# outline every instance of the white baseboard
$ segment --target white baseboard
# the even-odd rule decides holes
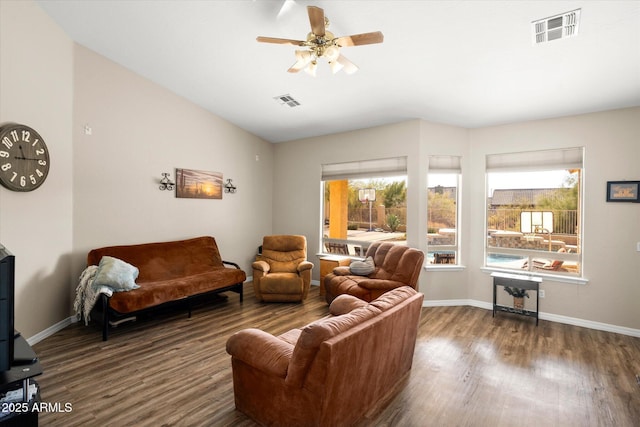
[[[640,337],[640,330],[621,326],[614,325],[566,316],[549,313],[539,312],[539,319],[582,327],[625,335],[636,337]],[[466,299],[458,299],[456,300],[425,300],[422,307],[453,306],[457,306],[468,305],[489,310],[493,310],[493,304],[482,301]]]
[[[65,328],[73,323],[77,322],[76,316],[71,316],[63,320],[27,339],[28,345],[34,345],[48,337]]]
[[[636,337],[640,337],[640,330],[631,328],[565,316],[550,313],[540,312],[539,319],[582,327]],[[492,303],[468,299],[457,299],[453,300],[425,300],[422,307],[455,306],[471,306],[489,310],[493,309]],[[72,316],[59,322],[31,337],[26,340],[30,345],[34,345],[73,323],[77,322],[76,316]],[[319,285],[319,281],[312,281],[312,285]],[[247,282],[251,280],[247,279]]]

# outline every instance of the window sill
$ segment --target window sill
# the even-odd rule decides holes
[[[463,265],[459,265],[435,264],[424,265],[424,269],[428,271],[463,271],[467,268]]]
[[[574,276],[557,275],[551,274],[532,272],[529,271],[525,272],[519,272],[514,270],[484,267],[481,267],[481,271],[487,273],[500,272],[520,275],[534,277],[539,277],[544,280],[574,284],[579,285],[584,285],[588,284],[589,280],[585,278]]]

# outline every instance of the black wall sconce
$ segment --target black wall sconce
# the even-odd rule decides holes
[[[162,178],[160,181],[159,189],[162,190],[173,190],[175,183],[171,181],[169,177],[170,173],[162,173]]]
[[[228,178],[224,186],[224,192],[227,193],[235,193],[237,189],[232,183],[232,180]]]

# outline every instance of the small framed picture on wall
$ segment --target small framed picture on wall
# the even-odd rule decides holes
[[[640,191],[640,181],[607,181],[607,202],[629,202],[636,203],[640,202],[639,189]]]

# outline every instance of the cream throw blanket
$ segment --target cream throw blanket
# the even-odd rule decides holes
[[[109,286],[93,286],[93,281],[99,266],[92,265],[87,267],[80,276],[78,285],[76,289],[76,295],[74,303],[74,308],[78,320],[84,319],[85,325],[87,325],[90,319],[90,313],[96,302],[100,294],[105,294],[109,297],[112,297],[113,291]]]

